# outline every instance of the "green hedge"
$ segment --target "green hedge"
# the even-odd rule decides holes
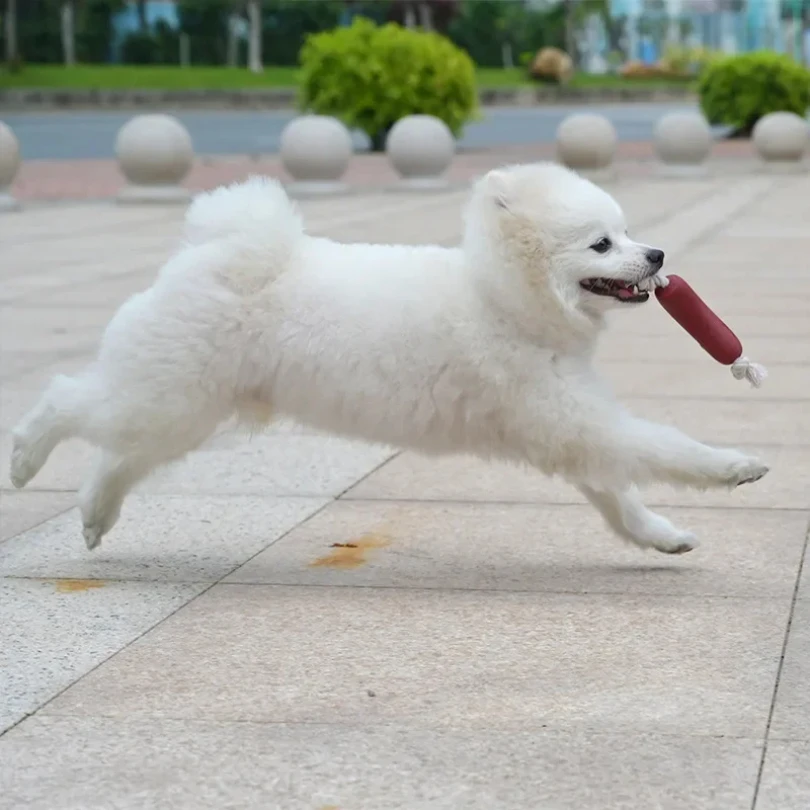
[[[428,114],[441,118],[456,135],[460,134],[464,124],[475,116],[477,109],[477,95],[474,65],[468,54],[438,34],[406,29],[392,23],[379,27],[368,19],[356,18],[351,26],[313,35],[307,39],[300,55],[301,69],[300,107],[307,111],[336,117],[352,128],[359,128],[368,134],[375,149],[382,148],[388,131],[399,118],[412,114]]]
[[[731,126],[736,134],[749,135],[760,118],[771,112],[788,111],[805,116],[810,105],[810,71],[787,56],[767,51],[718,58],[708,64],[700,76],[698,87],[702,109],[710,123]]]

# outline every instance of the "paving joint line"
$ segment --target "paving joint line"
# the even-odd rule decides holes
[[[382,727],[406,730],[431,730],[463,734],[467,731],[492,730],[493,726],[480,723],[468,723],[464,725],[428,724],[421,722],[386,719],[382,721],[362,722],[343,720],[274,719],[270,718],[250,719],[235,717],[224,719],[211,719],[178,715],[162,714],[160,719],[189,725],[221,727],[235,725],[276,726],[274,725],[351,729],[355,730],[378,729]],[[715,732],[646,730],[637,728],[615,728],[607,731],[589,727],[555,726],[541,723],[537,725],[500,725],[496,730],[503,733],[549,733],[571,737],[647,738],[718,740],[735,740],[757,743],[759,738],[739,733],[719,734]],[[102,712],[98,713],[76,713],[71,710],[42,716],[52,720],[86,720],[90,719],[124,721],[134,723],[153,723],[155,718],[149,715],[141,715],[125,718],[120,714]]]
[[[751,810],[756,810],[766,761],[771,728],[778,698],[780,685],[796,607],[802,582],[803,570],[810,541],[810,524],[809,522],[805,535],[804,545],[800,559],[793,589],[783,641],[775,678],[774,686],[765,728],[761,755],[751,805]]]

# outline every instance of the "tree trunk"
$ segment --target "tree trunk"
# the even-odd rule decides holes
[[[249,21],[249,39],[248,66],[251,72],[260,74],[263,70],[262,57],[262,28],[261,5],[260,0],[249,0],[247,8]]]
[[[73,0],[64,0],[61,7],[61,37],[64,61],[66,66],[72,66],[76,64],[75,49],[74,16],[74,4]]]
[[[228,67],[236,67],[238,62],[238,52],[239,42],[235,28],[239,18],[234,16],[229,16],[227,20],[226,63]]]
[[[565,0],[565,48],[567,53],[575,64],[577,63],[575,33],[575,5],[574,0]]]
[[[433,31],[433,15],[431,6],[426,2],[420,2],[418,6],[419,19],[420,27],[426,31]]]
[[[511,43],[505,42],[502,45],[502,59],[503,67],[507,69],[514,69],[514,64],[513,51]]]
[[[5,40],[6,60],[12,71],[18,67],[19,59],[17,29],[17,0],[7,0],[5,27]]]

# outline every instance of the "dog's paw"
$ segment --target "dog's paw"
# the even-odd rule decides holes
[[[677,555],[686,553],[697,547],[699,543],[695,535],[691,532],[679,529],[663,516],[646,510],[643,518],[631,527],[626,527],[629,529],[628,538],[635,544],[643,548],[653,549],[663,553]]]
[[[729,466],[725,480],[729,488],[733,489],[743,484],[752,483],[757,481],[764,477],[769,471],[769,467],[757,458],[753,457],[741,456],[738,460],[734,462]]]
[[[85,524],[83,527],[83,535],[87,549],[93,551],[101,544],[102,538],[104,533],[102,527],[95,524]]]
[[[697,538],[692,532],[676,530],[674,534],[668,538],[658,538],[652,547],[660,552],[673,555],[679,555],[687,553],[691,551],[699,545]]]
[[[24,487],[34,476],[38,470],[35,463],[27,449],[18,437],[15,436],[13,448],[10,463],[10,479],[14,487],[20,489]]]

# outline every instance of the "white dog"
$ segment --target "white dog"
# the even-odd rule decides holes
[[[76,377],[58,376],[15,431],[10,479],[21,488],[39,471],[58,442],[77,435],[100,448],[98,464],[80,494],[85,540],[91,550],[114,525],[127,492],[149,472],[194,450],[232,414],[252,421],[286,417],[325,431],[434,454],[466,454],[526,463],[546,474],[557,474],[576,485],[620,536],[638,545],[678,554],[694,548],[694,537],[643,506],[635,486],[658,481],[701,488],[730,487],[760,479],[769,469],[758,460],[734,450],[708,447],[671,428],[635,418],[618,404],[591,368],[591,358],[607,309],[637,307],[659,283],[664,252],[630,240],[621,208],[608,194],[568,170],[550,163],[493,170],[478,182],[469,205],[462,245],[452,248],[338,243],[305,235],[299,215],[277,182],[260,178],[198,196],[187,213],[185,247],[164,266],[154,286],[124,303],[106,330],[97,360]]]

